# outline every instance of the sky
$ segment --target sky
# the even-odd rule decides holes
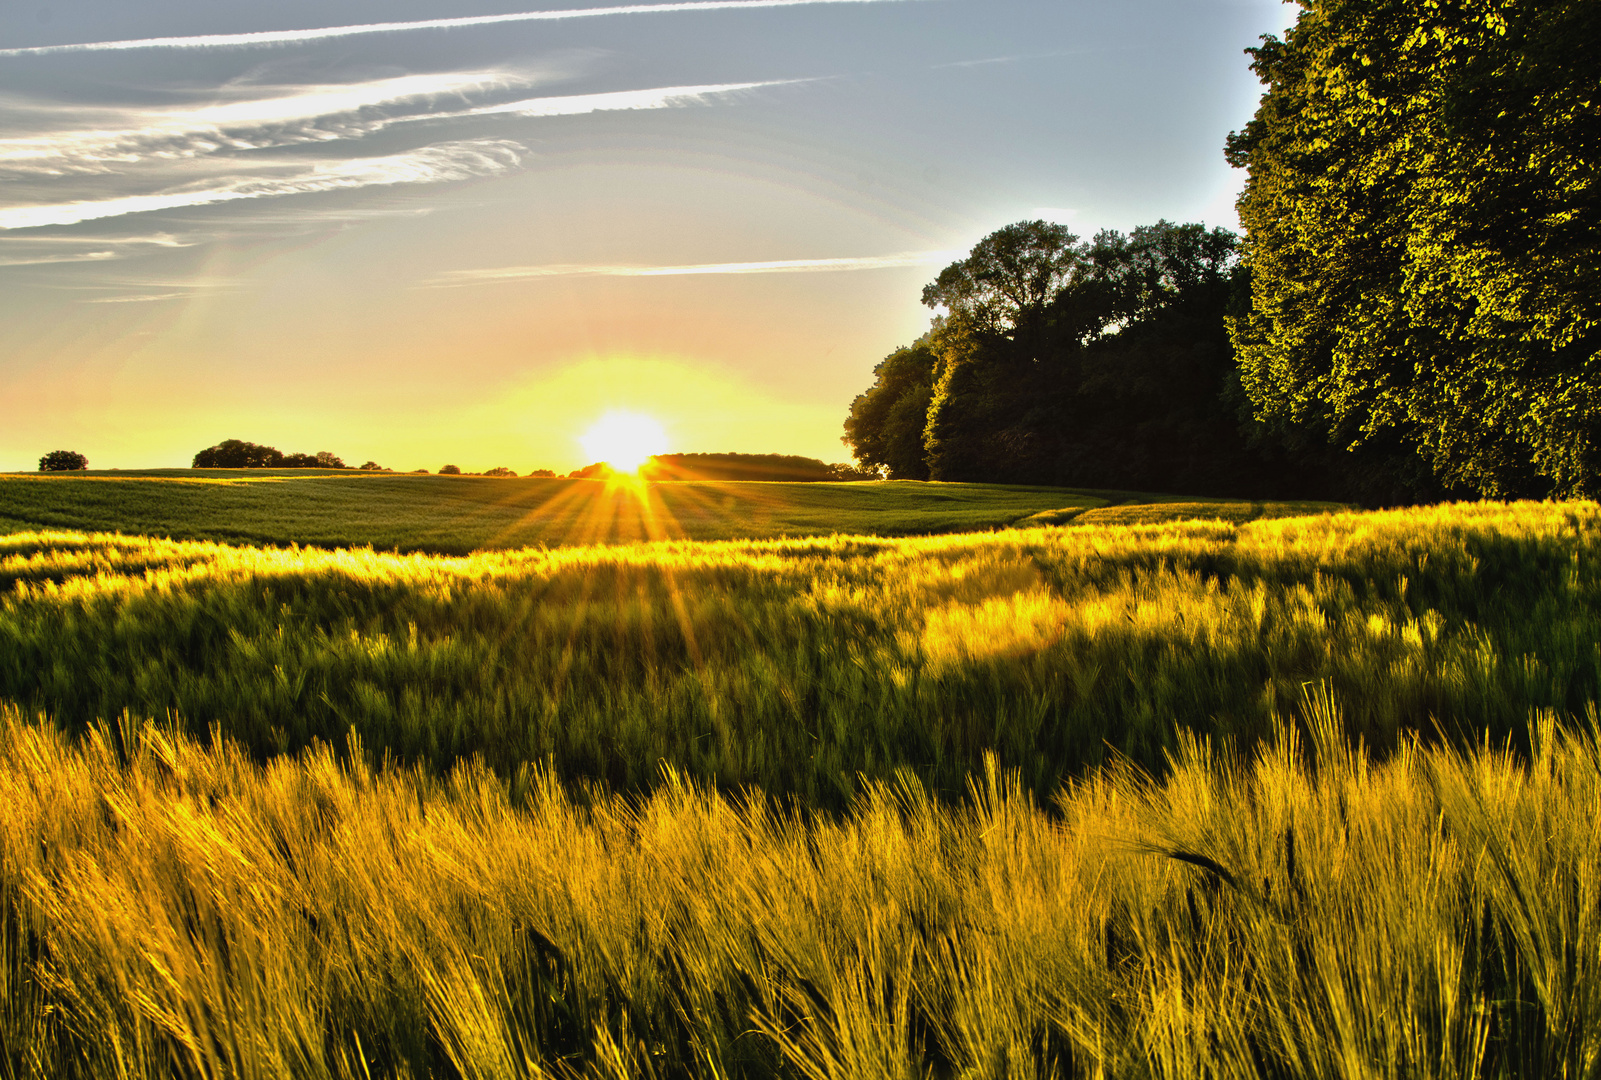
[[[1261,91],[1241,50],[1293,22],[1295,6],[1260,0],[706,0],[616,5],[560,0],[19,0],[0,6],[0,470],[33,470],[46,451],[77,450],[96,468],[185,467],[197,451],[231,437],[398,469],[572,469],[587,463],[579,438],[601,415],[621,409],[657,418],[674,452],[790,453],[843,462],[842,419],[882,358],[929,327],[920,289],[984,235],[1012,222],[1045,217],[1087,237],[1166,219],[1238,227],[1233,204],[1244,177],[1222,160],[1224,137],[1250,119]]]

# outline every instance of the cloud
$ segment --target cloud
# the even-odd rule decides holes
[[[42,235],[25,237],[19,242],[26,245],[43,244],[59,244],[64,243],[98,245],[151,245],[160,247],[177,248],[192,246],[198,241],[178,237],[168,233],[155,233],[146,235],[136,235],[123,237],[87,235]]]
[[[419,120],[450,119],[479,116],[506,115],[525,117],[549,117],[579,115],[605,111],[628,111],[678,107],[696,104],[711,96],[767,87],[813,81],[804,79],[692,86],[682,86],[578,95],[535,98],[477,107],[461,111],[426,115],[413,118]]]
[[[446,182],[490,175],[512,168],[519,162],[523,146],[507,140],[471,140],[443,143],[396,155],[314,164],[283,175],[225,177],[164,192],[61,203],[0,207],[0,230],[74,224],[83,221],[181,207],[207,205],[230,201],[352,189],[378,185]]]
[[[48,176],[116,171],[148,160],[173,161],[215,153],[328,141],[367,134],[389,121],[384,118],[355,119],[366,110],[504,86],[515,80],[503,71],[484,71],[405,76],[350,84],[327,84],[258,90],[256,97],[196,107],[118,110],[109,113],[118,127],[69,128],[21,137],[0,138],[0,171]]]
[[[172,292],[159,294],[119,296],[88,299],[81,302],[101,304],[114,303],[133,303],[162,301],[174,299],[184,299],[192,297],[194,294],[190,292]]]
[[[841,272],[932,265],[950,262],[964,253],[953,251],[921,251],[874,256],[654,266],[559,264],[461,270],[447,272],[429,283],[435,286],[460,286],[554,277],[591,276],[648,277],[781,273]]]
[[[124,172],[139,165],[179,162],[204,156],[359,138],[398,124],[493,116],[548,117],[692,106],[718,95],[810,80],[789,80],[651,88],[578,95],[526,98],[447,111],[394,112],[407,104],[500,88],[528,80],[505,72],[489,71],[400,77],[347,85],[318,85],[285,89],[259,98],[193,108],[130,110],[123,114],[124,126],[114,128],[68,129],[0,140],[0,171],[43,178]],[[371,115],[378,107],[391,110],[389,115]]]
[[[47,54],[165,48],[233,48],[311,42],[351,36],[422,30],[452,29],[531,21],[551,21],[608,16],[758,9],[825,4],[903,2],[908,0],[692,0],[688,2],[641,4],[366,24],[296,30],[151,38],[1,49],[0,58]]]
[[[0,255],[0,268],[7,267],[68,263],[93,262],[103,261],[116,258],[118,254],[110,249],[88,252],[60,255],[47,255],[12,257]]]

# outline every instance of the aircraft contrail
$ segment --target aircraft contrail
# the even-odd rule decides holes
[[[295,30],[166,37],[0,49],[0,58],[43,54],[171,48],[215,48],[296,43],[360,35],[419,30],[463,28],[506,23],[565,20],[605,16],[770,8],[821,4],[907,2],[911,0],[686,0],[675,2],[500,14]]]

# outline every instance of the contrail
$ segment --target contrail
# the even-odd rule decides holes
[[[438,288],[515,281],[551,277],[591,276],[642,277],[852,271],[920,266],[948,262],[965,253],[957,251],[917,251],[878,256],[801,259],[666,266],[649,266],[562,264],[448,271],[430,283]]]
[[[515,22],[552,21],[619,15],[772,8],[820,4],[905,2],[909,0],[684,0],[680,2],[628,5],[367,24],[312,29],[154,38],[0,49],[0,58],[58,53],[170,48],[214,48],[280,44],[323,40],[351,36],[417,30],[462,28]]]

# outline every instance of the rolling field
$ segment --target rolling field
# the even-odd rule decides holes
[[[1057,491],[990,532],[557,546],[456,556],[278,548],[31,528],[0,538],[0,1072],[13,1076],[1215,1077],[1592,1075],[1601,1065],[1601,759],[1595,703],[1601,699],[1601,505],[1487,504],[1271,518],[1280,508],[1207,502],[1214,519],[1115,525],[1089,516],[1188,516],[1183,500],[1075,507]]]
[[[1139,513],[1153,519],[1195,516],[1237,520],[1338,508],[1332,504],[1285,504],[1183,499],[1148,494],[963,484],[690,482],[631,485],[588,480],[375,474],[305,470],[173,470],[138,472],[0,475],[0,532],[44,528],[270,545],[294,544],[453,554],[524,547],[623,542],[659,538],[726,539],[849,533],[892,536],[959,532],[1028,524],[1056,524],[1076,519],[1114,521]]]

